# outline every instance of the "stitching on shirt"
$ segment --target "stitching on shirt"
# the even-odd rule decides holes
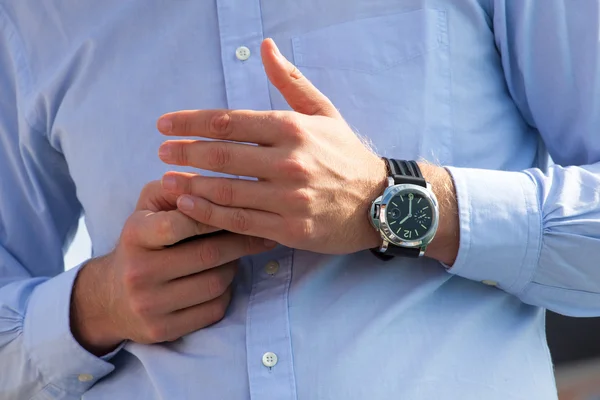
[[[531,231],[529,219],[530,207],[528,200],[525,194],[524,189],[519,179],[519,188],[521,191],[522,198],[524,199],[525,205],[526,216],[527,226],[527,235],[525,241],[525,250],[520,262],[518,266],[518,271],[516,276],[506,291],[513,292],[517,295],[522,292],[526,284],[520,287],[519,282],[521,282],[524,274],[524,270],[526,266],[526,262],[527,256],[529,252],[529,245],[531,238]]]
[[[453,81],[452,66],[450,50],[450,36],[448,20],[448,15],[446,10],[439,10],[438,23],[438,28],[441,33],[439,39],[441,46],[440,57],[444,58],[441,62],[442,66],[446,62],[446,68],[442,68],[440,73],[444,78],[443,83],[446,89],[448,101],[445,105],[448,109],[449,126],[447,126],[447,137],[445,143],[445,155],[447,164],[452,164],[454,159],[454,152],[452,144],[454,136],[454,129],[455,125],[453,109]]]
[[[313,65],[308,64],[303,62],[298,63],[297,66],[305,68],[323,69],[330,70],[334,70],[349,71],[374,75],[390,70],[402,64],[406,63],[423,56],[441,47],[441,44],[438,39],[437,45],[429,48],[422,52],[413,54],[402,59],[394,63],[384,66],[380,68],[368,69],[361,68],[341,67],[335,66]],[[302,53],[297,53],[301,60],[305,57],[302,57]]]
[[[296,249],[291,249],[292,254],[291,254],[289,262],[289,279],[284,291],[285,303],[287,309],[286,318],[286,338],[288,341],[290,348],[290,359],[291,367],[290,378],[291,382],[290,382],[293,387],[294,396],[297,400],[297,390],[296,377],[294,365],[293,348],[293,344],[291,334],[291,326],[289,308],[289,293],[292,282],[293,276],[293,266],[296,253]]]
[[[528,216],[528,220],[532,218],[536,215],[539,215],[538,221],[538,242],[536,252],[531,263],[533,265],[527,276],[524,276],[526,282],[518,293],[518,295],[523,294],[528,285],[533,282],[533,278],[539,266],[539,261],[541,257],[541,253],[543,238],[543,222],[541,201],[538,196],[536,196],[537,210],[532,207],[533,205],[529,204],[528,198],[525,194],[525,190],[521,181],[520,183],[520,187],[525,199]],[[527,250],[524,256],[521,265],[521,269],[526,262],[527,256],[533,251],[529,249],[532,231],[533,230],[529,226],[531,222],[528,221]],[[534,186],[536,194],[539,190],[535,179],[531,179],[529,174],[525,172],[526,177],[530,179]],[[527,269],[521,273],[524,274]]]
[[[262,9],[262,0],[259,0],[258,3],[259,10],[260,22],[261,35],[264,40],[264,25]],[[267,78],[267,84],[266,82],[267,88],[267,94],[269,98],[269,102],[271,107],[271,109],[273,109],[273,105],[272,98],[270,90],[269,80]]]
[[[65,391],[51,383],[48,383],[38,392],[33,395],[33,396],[29,398],[29,400],[33,400],[44,399],[47,397],[46,395],[54,397],[54,394],[50,393],[58,391],[64,394],[66,392]]]
[[[466,196],[468,211],[468,216],[465,217],[468,218],[468,225],[469,229],[467,246],[464,253],[463,259],[467,265],[469,259],[468,257],[472,247],[473,231],[473,218],[471,217],[473,214],[473,206],[472,197],[466,187],[462,187],[462,191]],[[465,218],[464,214],[460,212],[460,201],[458,200],[460,197],[458,194],[458,188],[456,189],[457,193],[457,203],[459,207],[459,227],[460,225],[460,219]],[[459,254],[460,252],[460,243],[459,245]],[[467,184],[463,182],[464,186]]]
[[[24,43],[16,28],[15,24],[9,19],[7,11],[1,3],[0,5],[0,19],[4,20],[5,24],[4,25],[6,32],[10,27],[10,32],[7,32],[8,41],[12,43],[12,51],[16,65],[15,64],[16,69],[25,72],[23,73],[19,73],[15,79],[17,85],[23,92],[23,97],[26,98],[31,95],[33,84],[33,76],[31,68],[26,58],[20,49],[24,49]],[[40,130],[34,128],[35,124],[30,121],[28,116],[24,114],[23,117],[31,129],[37,132],[43,134]],[[34,110],[37,116],[37,109]],[[16,79],[20,76],[22,79]]]
[[[412,60],[425,55],[439,48],[448,45],[439,34],[436,39],[436,44],[430,47],[426,47],[422,52],[411,54],[391,64],[386,65],[379,68],[372,68],[368,69],[360,68],[343,67],[320,65],[308,65],[301,60],[303,60],[302,53],[299,49],[298,44],[302,42],[302,36],[333,26],[341,25],[383,17],[391,15],[382,14],[347,21],[326,27],[307,31],[303,35],[292,36],[293,52],[298,54],[297,66],[302,67],[336,70],[360,72],[372,75],[387,71]],[[425,10],[430,10],[438,13],[438,28],[439,26],[439,14],[446,14],[446,10],[432,7],[426,7],[422,8],[408,9],[392,14],[392,15],[405,14]]]
[[[582,295],[588,297],[600,297],[600,292],[596,292],[580,289],[567,288],[563,287],[544,284],[538,282],[532,281],[529,285],[527,292],[528,294],[532,289],[532,287],[537,287],[543,290],[556,290],[565,291],[570,293]]]

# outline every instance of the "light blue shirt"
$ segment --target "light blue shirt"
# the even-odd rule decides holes
[[[552,367],[544,332],[544,308],[575,316],[600,316],[600,2],[596,0],[252,0],[180,1],[0,0],[0,399],[198,399],[307,400],[556,399]],[[90,232],[95,257],[111,252],[144,184],[170,170],[156,156],[163,139],[154,126],[161,113],[183,109],[287,109],[284,99],[267,81],[258,51],[264,37],[273,37],[281,49],[336,105],[356,132],[369,139],[380,154],[401,159],[424,159],[450,168],[456,184],[460,213],[460,249],[456,263],[449,272],[432,259],[379,261],[367,251],[345,256],[328,256],[281,247],[243,260],[228,313],[221,322],[167,345],[126,344],[122,350],[102,358],[93,357],[74,340],[69,329],[70,293],[78,268],[63,273],[63,253],[83,212]],[[262,361],[264,353],[275,352],[278,362],[267,368]],[[250,49],[250,57],[242,62],[235,54],[240,45]],[[557,165],[548,167],[548,153]]]

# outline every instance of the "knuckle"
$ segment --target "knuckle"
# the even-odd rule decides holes
[[[204,207],[204,209],[202,212],[204,219],[202,220],[209,224],[212,220],[213,214],[214,209],[212,204],[207,203]]]
[[[209,149],[208,154],[208,163],[210,168],[216,171],[221,171],[230,163],[231,159],[231,154],[228,146],[224,143],[212,142]]]
[[[302,218],[294,221],[291,225],[291,233],[295,238],[297,240],[301,241],[305,241],[309,240],[313,237],[314,231],[314,224],[312,220],[307,218]]]
[[[225,139],[230,136],[232,130],[231,115],[226,111],[224,112],[219,112],[212,116],[209,122],[209,132],[210,132],[222,139]]]
[[[309,209],[312,201],[312,198],[310,194],[307,189],[298,189],[289,193],[286,203],[292,204],[294,208],[305,210]]]
[[[139,199],[150,199],[157,189],[159,189],[161,184],[160,181],[156,180],[148,183],[144,185],[140,193]]]
[[[145,269],[140,267],[135,264],[127,266],[123,274],[123,285],[130,290],[139,288],[145,284],[147,280]]]
[[[210,274],[207,280],[208,292],[211,299],[216,298],[220,296],[224,293],[228,286],[229,282],[227,282],[223,274]]]
[[[184,165],[187,165],[189,162],[188,152],[189,146],[186,144],[175,144],[177,145],[172,145],[172,149],[174,157],[176,163]]]
[[[194,223],[194,231],[195,235],[201,235],[207,233],[209,230],[209,226],[205,224],[194,220],[195,221],[191,221]]]
[[[233,186],[232,182],[226,179],[218,179],[217,183],[217,187],[215,192],[216,200],[220,205],[229,206],[233,204],[233,196],[234,198],[233,190]]]
[[[293,66],[289,74],[292,79],[297,80],[301,79],[304,77],[301,71],[294,65]]]
[[[133,314],[143,318],[149,316],[155,308],[152,299],[147,296],[137,296],[132,298],[130,302],[130,309]]]
[[[134,218],[129,218],[126,222],[122,230],[121,237],[121,242],[126,245],[131,245],[137,243],[139,238],[139,222]]]
[[[302,141],[306,136],[305,130],[303,128],[301,122],[299,118],[296,114],[290,113],[283,113],[280,119],[282,127],[282,131],[292,138]]]
[[[231,217],[231,225],[234,230],[241,233],[245,232],[249,230],[251,225],[249,216],[246,210],[241,209],[237,209],[232,212]]]
[[[220,250],[218,246],[210,241],[205,240],[200,242],[199,251],[199,258],[202,264],[206,266],[207,265],[216,265],[220,258]]]
[[[292,80],[287,80],[283,83],[279,89],[282,91],[284,91],[288,90],[288,88],[292,83],[297,81],[303,79],[304,77],[300,70],[295,66],[294,65],[290,71],[289,69],[289,76]]]
[[[208,317],[211,323],[215,323],[223,319],[225,315],[227,308],[228,303],[223,295],[222,297],[208,305]]]
[[[310,171],[304,162],[300,158],[294,157],[290,157],[282,162],[280,166],[280,170],[290,179],[297,181],[304,182],[306,181]]]
[[[169,340],[169,330],[167,324],[163,322],[158,321],[150,323],[146,326],[146,335],[152,342],[157,343],[163,342]]]
[[[192,121],[192,118],[188,117],[181,119],[180,124],[181,130],[183,131],[184,135],[193,135],[194,133],[194,125]]]
[[[255,253],[258,249],[262,249],[265,247],[262,244],[264,240],[260,238],[252,236],[244,236],[244,248],[245,254],[251,254]],[[236,259],[235,264],[236,262],[236,267],[237,269],[237,264],[238,262]]]
[[[156,233],[159,238],[166,243],[170,243],[174,241],[175,235],[175,227],[172,219],[165,213],[159,214],[160,216],[156,224]]]

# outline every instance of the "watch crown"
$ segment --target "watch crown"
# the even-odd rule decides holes
[[[379,219],[379,218],[380,213],[381,205],[376,203],[373,208],[373,213],[372,217],[375,219]]]

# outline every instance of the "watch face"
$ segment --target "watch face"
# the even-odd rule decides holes
[[[387,205],[386,214],[387,223],[391,231],[402,240],[412,241],[419,240],[429,231],[433,223],[433,207],[428,199],[419,193],[411,193],[404,192],[393,196]]]

